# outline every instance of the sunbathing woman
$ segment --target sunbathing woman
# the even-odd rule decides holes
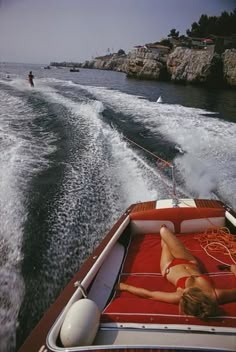
[[[215,287],[209,276],[202,274],[197,260],[184,246],[178,238],[163,224],[160,230],[162,250],[160,262],[160,267],[162,275],[177,288],[175,292],[150,291],[146,289],[133,286],[123,283],[119,284],[118,289],[122,291],[126,291],[141,297],[169,303],[178,304],[181,312],[187,315],[192,315],[204,320],[217,315],[220,311],[219,306],[221,304],[236,301],[236,288],[232,289],[219,289]],[[236,265],[234,264],[228,267],[236,277]]]

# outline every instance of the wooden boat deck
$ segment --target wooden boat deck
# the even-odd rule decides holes
[[[197,207],[200,208],[223,208],[223,203],[220,201],[216,200],[200,199],[196,199],[194,200],[195,202]]]
[[[224,208],[223,204],[222,202],[217,200],[201,199],[194,199],[195,203],[197,208]],[[144,202],[134,205],[131,211],[131,213],[154,209],[156,208],[156,201],[147,201],[149,202]]]
[[[131,213],[134,212],[138,212],[148,210],[155,209],[156,203],[156,201],[148,201],[150,202],[146,202],[138,204],[137,204],[132,208]]]

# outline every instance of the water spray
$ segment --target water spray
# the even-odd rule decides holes
[[[172,186],[172,192],[169,191],[169,186],[167,185],[168,188],[167,189],[168,193],[171,195],[172,199],[172,203],[173,207],[178,207],[179,202],[178,198],[176,194],[176,189],[175,170],[175,166],[169,162],[165,160],[153,153],[148,150],[127,137],[123,136],[123,138],[130,142],[154,157],[157,159],[157,166],[162,168],[167,167],[171,168]],[[166,185],[165,181],[161,178],[164,185]]]

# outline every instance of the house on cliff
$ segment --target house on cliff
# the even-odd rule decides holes
[[[191,37],[190,39],[189,37],[190,43],[190,47],[194,49],[205,49],[209,46],[211,46],[215,44],[214,42],[215,41],[210,38],[203,38],[195,37]]]
[[[216,45],[217,49],[216,51],[220,53],[222,53],[227,49],[231,49],[236,48],[236,34],[229,36],[219,36],[211,35],[211,37],[214,41]]]
[[[158,44],[146,44],[142,46],[140,46],[142,45],[134,46],[133,51],[140,52],[156,54],[161,54],[159,55],[168,54],[170,52],[170,48],[166,46]]]
[[[197,38],[195,37],[189,38],[191,41],[191,45],[188,47],[195,49],[207,49],[216,53],[221,54],[227,49],[231,49],[236,48],[236,35],[228,36],[219,36],[211,35],[207,38]]]
[[[162,45],[158,44],[146,44],[147,49],[148,51],[153,53],[154,54],[159,54],[163,55],[164,54],[168,54],[170,52],[170,48],[167,46]]]

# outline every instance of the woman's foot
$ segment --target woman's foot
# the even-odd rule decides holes
[[[162,226],[161,224],[160,230],[160,234],[163,235],[168,234],[169,233],[173,235],[172,231],[170,231],[168,227],[164,224]]]
[[[168,227],[164,224],[163,223],[160,227],[160,229],[162,228],[166,228]]]

